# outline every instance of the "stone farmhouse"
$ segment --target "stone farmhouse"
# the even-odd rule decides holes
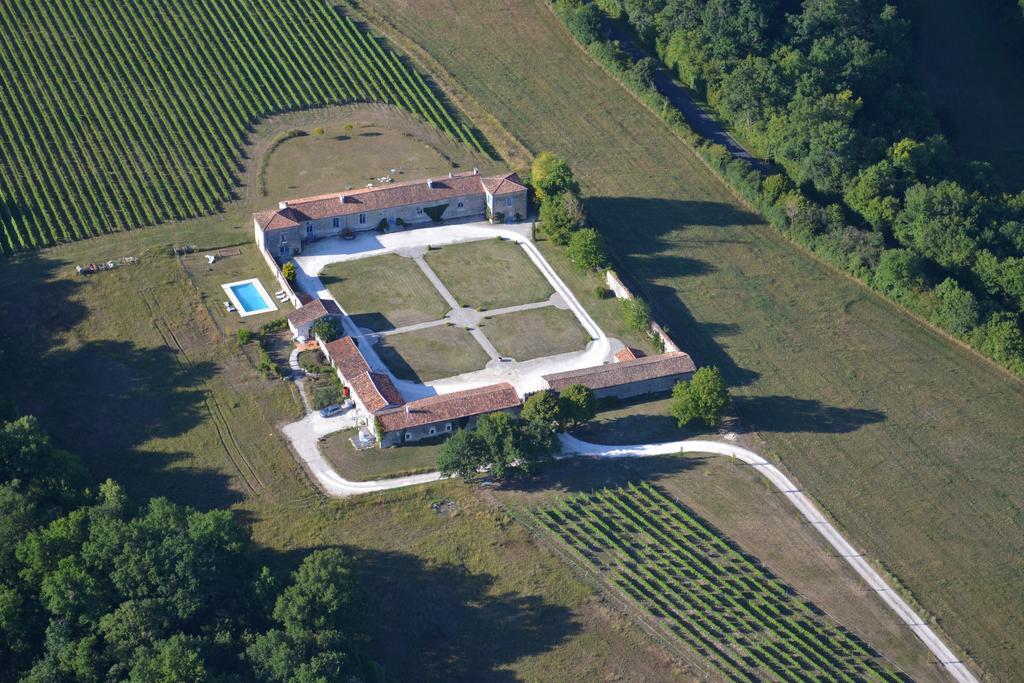
[[[677,382],[690,379],[695,371],[695,365],[689,355],[683,352],[668,352],[653,356],[639,357],[630,349],[623,349],[629,352],[616,354],[617,362],[577,370],[555,373],[542,376],[551,390],[560,391],[573,384],[581,384],[593,390],[595,397],[600,398],[612,397],[619,398],[628,398],[640,395],[671,390]]]
[[[484,177],[475,171],[450,174],[446,177],[394,183],[280,202],[278,209],[254,214],[255,239],[258,245],[276,258],[283,259],[302,252],[303,243],[318,239],[402,224],[411,225],[439,220],[479,218],[485,215],[498,222],[523,220],[527,214],[527,189],[515,173]]]

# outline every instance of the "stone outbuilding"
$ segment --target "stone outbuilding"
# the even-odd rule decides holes
[[[689,355],[682,352],[674,352],[628,359],[629,355],[636,355],[632,353],[622,355],[628,358],[618,362],[592,367],[546,375],[542,377],[553,391],[561,391],[570,385],[581,384],[590,388],[598,398],[610,397],[625,398],[671,390],[677,382],[690,379],[696,368]]]
[[[331,299],[322,299],[316,298],[289,313],[287,317],[289,329],[296,338],[308,339],[313,325],[319,320],[326,318],[335,318],[340,320],[342,312],[337,303]]]
[[[457,430],[475,428],[477,418],[481,415],[499,412],[517,414],[521,408],[522,402],[514,387],[508,382],[428,397],[407,403],[403,406],[379,412],[376,416],[382,431],[380,439],[383,446],[397,445],[452,433]]]

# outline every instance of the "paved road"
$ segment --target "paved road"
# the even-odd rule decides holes
[[[674,78],[671,72],[664,68],[659,67],[655,73],[653,82],[656,89],[670,101],[681,113],[689,125],[698,135],[715,143],[723,145],[733,156],[747,160],[760,174],[767,175],[774,172],[771,164],[753,155],[741,145],[706,111],[693,98]],[[621,47],[632,59],[637,60],[649,56],[645,50],[634,42],[633,37],[620,26],[613,22],[606,22],[606,27],[611,39],[619,41]]]

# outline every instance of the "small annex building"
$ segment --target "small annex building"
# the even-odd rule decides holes
[[[657,355],[636,357],[635,352],[621,354],[624,359],[618,362],[564,372],[555,373],[543,376],[550,389],[560,392],[570,385],[581,384],[593,390],[596,397],[631,398],[639,395],[671,390],[677,382],[690,379],[696,368],[690,356],[683,352],[670,352]]]
[[[475,171],[450,174],[444,177],[394,183],[279,202],[278,209],[254,214],[255,240],[260,247],[278,260],[301,253],[304,242],[400,224],[412,225],[440,220],[482,217],[489,214],[495,221],[508,222],[523,220],[527,214],[527,190],[516,173],[484,177]]]
[[[322,299],[316,298],[289,313],[287,319],[289,329],[296,338],[308,339],[313,325],[318,321],[325,318],[341,318],[342,312],[337,303],[331,299]]]

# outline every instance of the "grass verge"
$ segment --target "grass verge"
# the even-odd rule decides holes
[[[440,444],[444,442],[444,437],[390,448],[372,448],[364,450],[358,450],[352,445],[351,438],[357,433],[353,430],[334,433],[319,442],[319,446],[323,455],[337,472],[346,479],[353,481],[363,481],[436,471]]]
[[[495,347],[500,355],[522,361],[585,349],[591,339],[571,311],[549,306],[540,308],[503,314],[487,318],[480,324],[480,328]]]

